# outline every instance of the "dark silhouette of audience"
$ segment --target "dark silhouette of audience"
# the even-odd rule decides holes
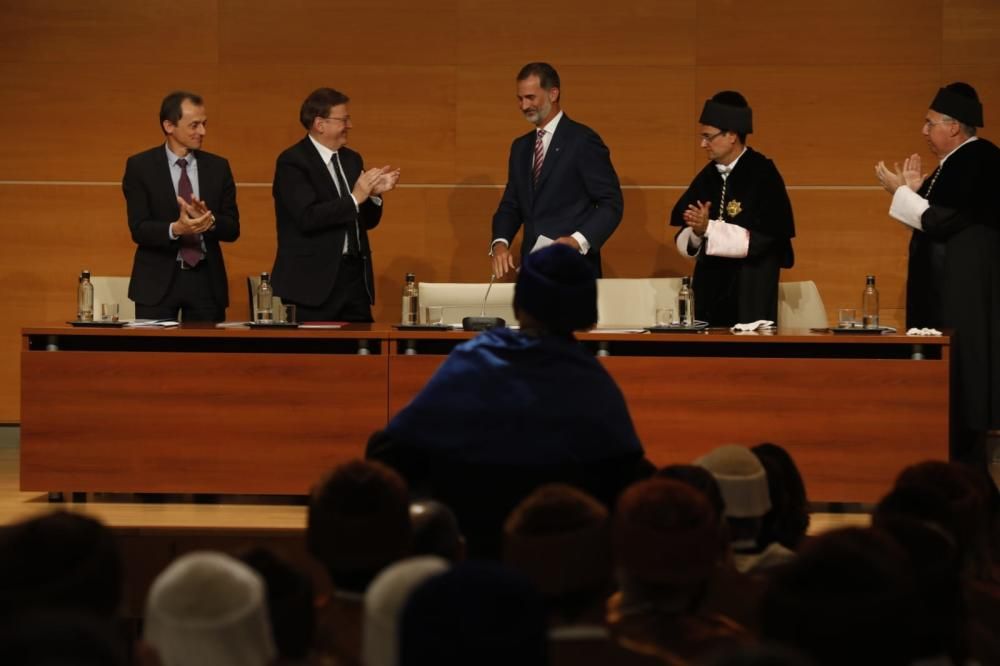
[[[382,569],[407,555],[411,546],[410,500],[406,483],[395,471],[377,462],[353,461],[338,466],[315,487],[309,501],[306,537],[308,550],[324,567],[334,588],[320,609],[317,643],[321,653],[329,655],[342,664],[360,664],[362,636],[363,596],[369,584]]]

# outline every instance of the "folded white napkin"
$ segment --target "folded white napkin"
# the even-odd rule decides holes
[[[907,330],[906,335],[911,336],[940,336],[943,334],[936,329],[932,328],[911,328]]]
[[[736,323],[730,330],[739,332],[754,331],[769,328],[774,328],[775,326],[774,322],[769,320],[759,320],[749,323]]]

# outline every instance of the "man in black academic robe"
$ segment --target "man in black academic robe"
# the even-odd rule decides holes
[[[1000,211],[995,192],[1000,179],[1000,149],[989,141],[976,136],[976,128],[983,126],[982,106],[974,89],[966,83],[953,83],[939,90],[925,118],[923,133],[933,153],[940,158],[938,166],[928,178],[921,173],[920,157],[915,154],[906,160],[902,169],[890,170],[882,162],[875,168],[880,181],[894,195],[889,215],[913,228],[910,245],[907,284],[907,327],[950,329],[955,333],[955,361],[958,379],[953,414],[960,433],[953,456],[971,461],[981,453],[976,441],[985,431],[1000,429]]]
[[[695,296],[695,317],[715,327],[762,320],[777,321],[779,272],[781,268],[790,268],[795,261],[791,241],[795,234],[792,210],[782,177],[771,160],[746,145],[746,135],[752,132],[752,112],[742,95],[733,91],[724,91],[707,100],[699,120],[701,144],[711,160],[699,173],[673,208],[669,224],[681,228],[674,238],[681,255],[696,258],[693,285]]]

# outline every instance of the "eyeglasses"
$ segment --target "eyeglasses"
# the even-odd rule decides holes
[[[699,135],[700,140],[709,143],[719,136],[725,133],[725,131],[720,131],[710,135],[704,133]]]
[[[321,117],[325,120],[335,120],[340,121],[346,124],[351,121],[351,117],[352,116],[348,115],[343,117]]]

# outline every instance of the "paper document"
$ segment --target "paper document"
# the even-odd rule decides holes
[[[173,320],[151,319],[137,319],[127,323],[127,327],[146,328],[155,328],[176,327],[180,325],[178,321]]]
[[[541,249],[551,245],[555,243],[554,239],[552,239],[543,235],[539,235],[534,245],[531,250],[531,254]]]

